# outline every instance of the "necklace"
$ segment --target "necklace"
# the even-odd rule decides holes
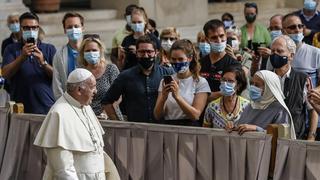
[[[99,150],[98,145],[98,139],[95,137],[93,133],[93,128],[95,133],[96,133],[97,137],[99,137],[99,135],[96,129],[92,123],[91,119],[86,110],[87,109],[81,109],[84,116],[87,120],[87,126],[86,124],[82,118],[80,116],[76,110],[67,99],[64,95],[64,97],[73,110],[84,126],[89,134],[93,144],[94,144],[96,150]],[[103,146],[100,143],[101,147]],[[91,127],[90,125],[91,123]]]
[[[234,112],[237,106],[238,98],[237,96],[235,104],[232,111],[230,112],[228,112],[225,105],[224,99],[224,97],[222,102],[223,106],[223,107],[226,113],[226,117],[228,121],[231,121],[237,117],[234,115]]]

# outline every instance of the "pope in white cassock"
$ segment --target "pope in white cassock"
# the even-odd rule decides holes
[[[67,82],[67,91],[56,102],[52,107],[46,117],[40,129],[34,142],[35,145],[43,147],[47,157],[47,164],[43,178],[45,180],[116,180],[120,179],[119,175],[112,161],[103,150],[104,145],[102,137],[104,132],[99,122],[90,106],[93,97],[96,93],[96,81],[91,72],[85,69],[79,68],[70,73]]]

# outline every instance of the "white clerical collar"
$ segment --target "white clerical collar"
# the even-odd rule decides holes
[[[64,96],[64,97],[67,101],[69,103],[74,106],[78,108],[80,108],[85,107],[79,103],[79,102],[66,92],[65,92],[63,96]]]

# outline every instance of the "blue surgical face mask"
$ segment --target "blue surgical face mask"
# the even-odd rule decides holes
[[[126,21],[128,25],[131,25],[131,15],[127,15],[126,17]]]
[[[261,99],[262,95],[262,89],[259,88],[253,85],[251,85],[249,89],[249,95],[252,101],[259,101]]]
[[[26,41],[28,40],[26,39],[33,38],[36,40],[38,39],[38,30],[26,30],[28,31],[24,31],[22,32],[22,36],[25,42]]]
[[[270,31],[270,33],[272,40],[273,40],[281,35],[282,35],[282,31],[280,30],[273,30],[275,31]]]
[[[210,53],[211,49],[211,47],[209,43],[203,42],[205,43],[200,42],[199,45],[199,49],[201,53],[202,56],[204,56]]]
[[[88,52],[84,52],[84,58],[89,64],[93,64],[93,65],[97,64],[100,60],[100,52],[98,51],[92,51]]]
[[[145,24],[143,23],[138,23],[134,24],[136,23],[131,23],[131,29],[135,32],[144,32]]]
[[[220,91],[221,92],[223,96],[232,96],[235,92],[235,88],[234,90],[235,86],[235,83],[225,82],[221,82],[220,87],[219,85]]]
[[[176,73],[183,73],[187,72],[189,68],[190,62],[186,61],[187,62],[183,62],[171,63],[171,64],[173,68]]]
[[[301,32],[302,33],[292,34],[288,34],[291,39],[297,44],[301,42],[302,42],[302,41],[304,37],[303,33]]]
[[[315,1],[311,0],[305,0],[304,3],[304,9],[311,11],[312,11],[316,10],[317,4]]]
[[[66,30],[67,35],[70,40],[75,41],[80,40],[82,37],[82,28],[80,27],[78,28],[71,28]]]
[[[220,53],[224,51],[226,47],[226,41],[223,42],[219,43],[210,42],[212,43],[210,43],[211,49],[211,51],[216,53]]]
[[[16,33],[20,31],[20,24],[18,23],[11,23],[13,24],[9,24],[9,28],[12,33]]]

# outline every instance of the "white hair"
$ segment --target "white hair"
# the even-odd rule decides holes
[[[280,39],[284,39],[286,43],[287,48],[291,54],[292,53],[295,54],[296,50],[296,45],[292,39],[287,35],[281,35],[279,36],[272,41],[272,44],[275,42]]]

